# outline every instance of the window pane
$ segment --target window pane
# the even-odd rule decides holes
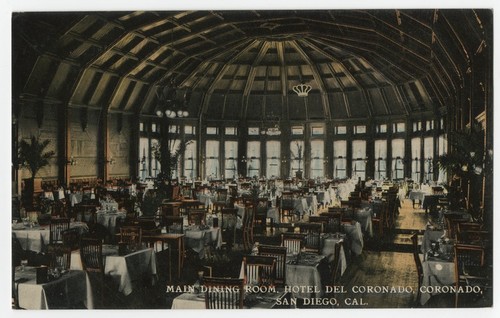
[[[260,142],[258,141],[251,141],[247,143],[247,175],[248,177],[259,176],[260,168]]]
[[[322,127],[312,127],[312,134],[313,136],[322,135],[324,134],[324,128]]]
[[[205,165],[206,169],[206,177],[209,179],[217,179],[220,173],[219,168],[219,141],[213,140],[207,140],[206,145],[206,149],[205,153],[206,159]]]
[[[207,131],[207,135],[216,135],[218,133],[217,128],[218,127],[207,127],[206,130]]]
[[[292,134],[293,135],[303,135],[304,131],[304,130],[303,126],[294,126],[291,128]]]
[[[387,140],[383,139],[385,140],[375,140],[375,179],[378,180],[382,180],[386,178],[387,177],[386,172],[387,147]]]
[[[425,166],[424,164],[425,178],[427,180],[433,180],[433,160],[434,156],[433,151],[434,140],[433,137],[427,137],[425,138],[424,139],[424,152]]]
[[[366,165],[365,161],[366,155],[366,140],[352,140],[352,177],[356,179],[361,177],[361,181],[365,179],[365,171]]]
[[[295,172],[298,171],[303,171],[304,167],[304,141],[300,140],[298,141],[292,141],[290,144],[291,156],[291,169],[290,174],[292,177],[296,175]]]
[[[392,147],[392,178],[395,179],[400,179],[404,178],[404,164],[403,164],[405,148],[405,143],[404,139],[395,139],[391,141]]]
[[[184,171],[183,175],[189,180],[193,180],[196,179],[197,175],[196,166],[197,159],[196,154],[197,154],[196,149],[196,141],[192,141],[191,143],[187,145],[184,154]]]
[[[186,125],[184,128],[185,134],[195,134],[196,129],[195,128],[195,127],[190,125]]]
[[[266,178],[280,177],[280,166],[281,162],[280,157],[281,150],[280,149],[280,141],[266,141],[266,152],[267,156],[266,165]]]
[[[160,161],[155,159],[154,149],[156,149],[157,148],[159,144],[159,140],[155,139],[151,139],[151,147],[152,147],[150,155],[151,159],[151,167],[149,176],[154,177],[156,177],[161,170],[161,166]]]
[[[237,172],[238,162],[237,164],[238,156],[238,142],[236,141],[226,141],[225,144],[225,167],[224,178],[229,178],[233,179],[237,177]]]
[[[334,164],[334,173],[333,171],[334,178],[341,179],[345,178],[347,176],[346,169],[346,165],[347,161],[346,157],[347,151],[347,146],[346,148],[347,142],[344,140],[337,140],[339,141],[334,141],[334,150],[333,148],[334,158],[333,162]]]
[[[140,160],[139,171],[139,175],[142,180],[145,180],[149,175],[149,143],[148,138],[140,138],[139,143],[140,155],[139,162]]]
[[[259,128],[257,127],[249,127],[248,130],[248,135],[259,135]]]
[[[225,135],[236,135],[236,128],[234,127],[225,127]]]
[[[323,163],[324,151],[324,144],[323,140],[314,140],[312,141],[311,142],[311,167],[310,176],[311,178],[324,177],[324,167]]]
[[[357,125],[359,126],[355,126],[354,133],[357,134],[362,134],[366,133],[366,126],[362,125]]]
[[[336,126],[335,129],[335,133],[340,135],[341,134],[346,134],[347,130],[347,127],[345,126]]]

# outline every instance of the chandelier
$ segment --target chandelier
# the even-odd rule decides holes
[[[272,123],[270,125],[266,125],[264,120],[261,126],[260,133],[261,135],[276,136],[281,135],[281,132],[279,124],[279,117],[276,117],[272,115],[268,117],[267,121]]]
[[[312,88],[312,86],[308,84],[304,84],[302,83],[292,87],[293,91],[300,97],[307,97]]]
[[[187,109],[187,105],[189,101],[190,97],[190,92],[186,91],[182,100],[177,100],[177,87],[172,79],[171,84],[162,88],[159,87],[156,92],[157,98],[157,105],[155,109],[155,112],[158,117],[163,117],[164,115],[168,118],[174,118],[176,117],[181,118],[188,117],[189,113]]]

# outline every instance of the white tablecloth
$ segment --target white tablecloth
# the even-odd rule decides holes
[[[289,264],[287,260],[286,269],[286,286],[310,286],[318,290],[311,292],[304,290],[300,290],[296,292],[292,290],[293,297],[302,298],[317,298],[322,296],[324,291],[323,292],[322,274],[326,276],[328,269],[327,262],[321,262],[325,256],[321,255],[307,254],[308,256],[301,256],[301,261],[297,264]],[[305,257],[310,257],[311,259],[310,264],[304,261]],[[323,270],[323,274],[319,272]]]
[[[342,226],[349,240],[348,239],[348,243],[350,246],[350,250],[356,255],[361,255],[363,248],[364,244],[363,240],[363,236],[360,223],[358,222],[353,223],[355,224],[343,224]]]
[[[373,237],[372,213],[372,208],[370,207],[364,207],[366,208],[357,209],[355,210],[354,217],[360,224],[362,229],[369,237]]]
[[[71,204],[72,208],[73,207],[77,204],[81,203],[82,201],[83,196],[82,193],[72,193],[70,194],[69,195],[69,200]]]
[[[143,249],[123,256],[119,256],[117,246],[113,246],[103,245],[103,255],[105,255],[105,274],[110,276],[119,284],[119,292],[123,293],[125,296],[131,294],[133,290],[142,288],[143,280],[142,282],[143,275],[147,275],[151,276],[151,282],[155,284],[157,271],[156,266],[156,256],[152,248]],[[71,255],[71,269],[83,269],[79,250],[74,250]]]
[[[13,229],[13,232],[20,243],[22,248],[25,250],[30,250],[36,252],[43,252],[44,248],[50,241],[50,230],[48,225],[43,227],[38,227],[30,228],[28,227],[24,229]]]
[[[87,274],[83,271],[72,271],[65,274],[57,280],[42,284],[36,284],[36,269],[32,267],[28,267],[22,272],[18,266],[15,273],[15,280],[22,279],[27,279],[22,283],[16,283],[19,307],[26,309],[49,309],[65,307],[71,308],[83,302],[88,309],[93,309],[93,301],[92,292]]]
[[[210,194],[206,194],[200,193],[202,194],[197,194],[197,199],[204,204],[205,207],[212,208],[213,204],[214,196]]]
[[[453,261],[437,260],[427,260],[422,262],[423,270],[423,278],[422,287],[435,286],[447,286],[455,284],[455,266]],[[421,304],[424,305],[431,297],[432,293],[422,293],[420,299]]]
[[[222,244],[221,227],[212,228],[204,230],[195,229],[191,230],[189,229],[185,229],[185,246],[191,249],[199,254],[200,259],[205,258],[206,253],[206,249],[208,246],[212,246],[216,248],[220,248]]]
[[[335,247],[340,240],[346,241],[345,234],[337,233],[335,234],[326,234],[321,236],[321,255],[325,255],[328,259],[329,263],[336,262],[335,257]],[[347,268],[347,263],[343,246],[342,245],[340,252],[341,276]]]
[[[126,217],[126,213],[122,212],[112,213],[108,213],[100,211],[96,213],[96,221],[108,229],[109,233],[114,234],[115,232],[116,225],[117,219],[125,219]]]

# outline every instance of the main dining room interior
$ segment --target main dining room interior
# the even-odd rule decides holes
[[[12,191],[12,309],[161,309],[424,308],[493,307],[493,12],[485,9],[352,10],[262,10],[55,12],[13,12],[12,19],[11,187]]]

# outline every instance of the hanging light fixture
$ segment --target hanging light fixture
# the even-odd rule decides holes
[[[292,90],[300,97],[307,97],[312,88],[312,86],[308,84],[301,83],[292,87]]]
[[[160,118],[164,116],[164,115],[168,118],[184,118],[189,116],[189,113],[187,109],[187,105],[189,101],[190,97],[190,92],[187,90],[182,101],[177,100],[177,88],[173,79],[170,84],[162,88],[158,88],[156,92],[157,98],[157,105],[155,109],[155,114]]]

